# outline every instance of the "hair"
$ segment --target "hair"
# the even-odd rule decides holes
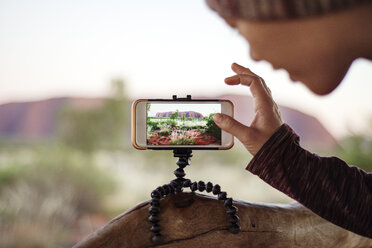
[[[212,9],[219,13],[222,17],[229,18],[236,18],[254,20],[258,21],[281,20],[287,19],[302,18],[319,15],[323,15],[329,12],[332,12],[351,7],[359,4],[368,2],[372,3],[372,0],[206,0],[207,5]]]

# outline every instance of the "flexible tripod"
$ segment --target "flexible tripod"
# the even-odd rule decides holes
[[[150,215],[148,219],[152,225],[150,231],[154,233],[152,240],[153,243],[158,244],[162,242],[163,238],[161,234],[161,226],[159,225],[160,201],[161,199],[166,197],[171,194],[181,193],[184,188],[189,188],[193,192],[197,191],[210,193],[211,192],[216,195],[218,200],[223,201],[229,221],[231,224],[229,231],[234,234],[236,234],[240,232],[239,218],[236,214],[238,209],[233,204],[232,198],[227,198],[227,192],[221,191],[221,187],[217,184],[213,185],[211,182],[205,183],[202,181],[196,182],[198,181],[193,182],[189,179],[184,178],[186,174],[184,168],[190,164],[190,159],[192,156],[192,149],[173,149],[174,157],[178,157],[178,161],[175,163],[179,166],[174,172],[176,179],[172,180],[169,184],[165,184],[156,188],[156,189],[151,192],[151,205],[149,208]]]

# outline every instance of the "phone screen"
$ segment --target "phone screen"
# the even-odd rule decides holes
[[[148,102],[146,105],[146,139],[147,145],[155,146],[190,145],[206,145],[221,145],[221,129],[213,122],[213,115],[216,113],[221,113],[221,103],[154,103]]]

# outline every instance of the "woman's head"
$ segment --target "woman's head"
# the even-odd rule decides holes
[[[372,4],[353,7],[325,15],[320,15],[313,17],[299,18],[294,19],[282,15],[282,20],[273,20],[272,14],[270,20],[257,20],[257,14],[254,19],[243,18],[241,12],[231,11],[223,17],[223,11],[219,12],[229,25],[237,29],[240,33],[249,43],[251,57],[256,60],[264,60],[270,62],[274,68],[287,70],[293,81],[300,81],[315,93],[323,95],[329,93],[338,86],[354,59],[361,57],[371,57],[372,34],[367,30],[372,30]],[[233,13],[241,13],[235,18]],[[235,0],[248,2],[252,0]],[[206,0],[212,3],[213,0]]]

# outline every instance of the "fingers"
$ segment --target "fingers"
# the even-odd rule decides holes
[[[236,137],[243,143],[245,143],[248,138],[250,133],[252,132],[250,127],[248,127],[242,124],[231,117],[224,114],[215,114],[213,118],[214,118],[215,123],[223,130],[231,134]]]
[[[241,83],[239,75],[235,75],[227,78],[225,78],[225,83],[229,85],[239,85]]]
[[[238,74],[250,74],[254,76],[258,76],[257,75],[253,73],[250,69],[244,67],[236,63],[233,63],[231,66],[232,70]]]
[[[262,85],[262,89],[263,87],[267,93],[267,94],[271,96],[271,92],[264,81],[261,77],[254,73],[248,68],[246,68],[236,63],[233,63],[231,67],[233,71],[237,73],[239,75],[248,75],[254,78],[257,78],[258,80],[257,84],[258,83]]]
[[[271,100],[271,94],[269,90],[267,90],[265,86],[263,81],[259,77],[245,74],[238,74],[240,75],[235,75],[231,77],[229,77],[225,79],[225,83],[229,85],[240,85],[238,84],[249,86],[252,94],[254,98],[264,101]]]
[[[249,86],[255,101],[256,108],[259,108],[265,105],[268,106],[273,104],[273,102],[270,89],[268,88],[263,79],[254,73],[249,69],[235,63],[232,63],[232,70],[238,74],[225,79],[225,83],[229,85],[237,85],[241,84],[244,85]]]
[[[232,77],[225,78],[225,83],[231,85],[236,85],[240,84],[248,86],[252,86],[250,85],[255,81],[259,81],[260,79],[259,77],[255,76],[248,75],[244,74],[237,74],[239,75],[230,76]],[[259,83],[261,82],[256,82]]]

